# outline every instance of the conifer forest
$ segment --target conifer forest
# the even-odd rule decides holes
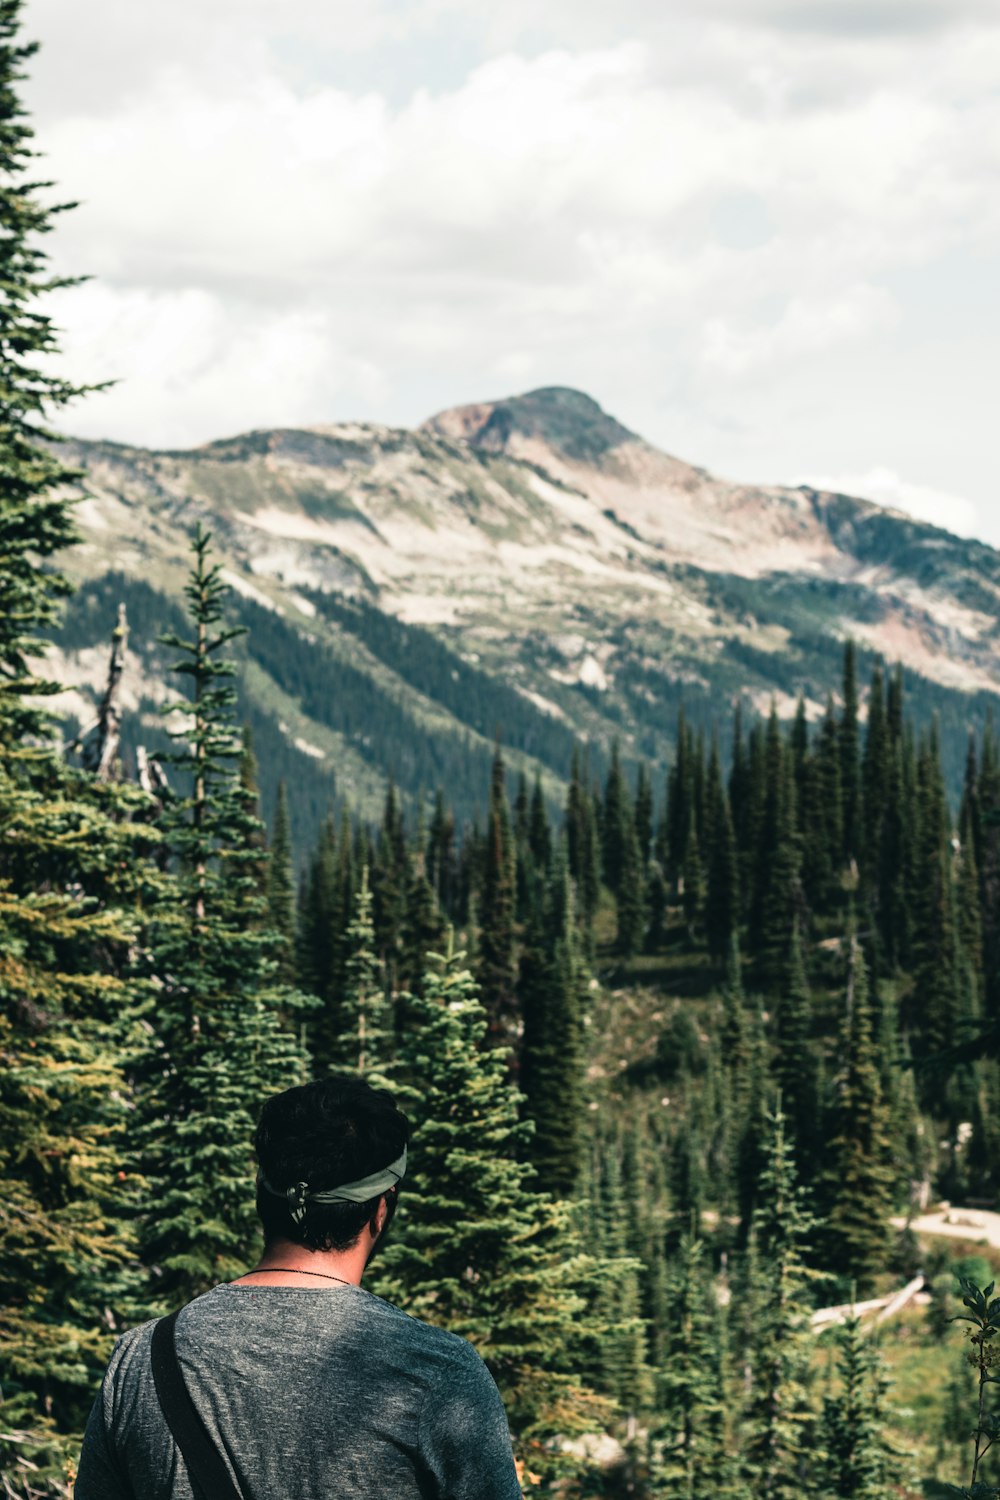
[[[1000,1495],[993,1343],[1000,1317],[992,1286],[1000,1250],[983,1243],[975,1213],[1000,1197],[1000,742],[987,724],[971,736],[961,785],[946,779],[936,721],[910,713],[904,668],[878,660],[860,682],[855,646],[845,643],[842,683],[821,717],[756,715],[720,703],[714,723],[676,711],[674,754],[666,778],[614,745],[565,744],[566,801],[508,767],[501,721],[492,765],[479,768],[478,815],[456,814],[447,786],[421,797],[390,789],[377,823],[343,799],[294,836],[286,786],[265,825],[254,739],[240,715],[234,677],[241,630],[207,530],[192,532],[185,618],[160,640],[173,665],[161,744],[137,759],[124,736],[116,684],[128,665],[122,629],[108,618],[108,685],[98,723],[69,743],[45,655],[72,604],[61,564],[76,535],[56,426],[78,389],[61,376],[44,241],[63,209],[40,176],[18,90],[33,49],[21,40],[19,0],[0,0],[0,1382],[0,1496],[68,1496],[83,1426],[116,1334],[246,1270],[258,1252],[250,1140],[263,1096],[333,1069],[393,1088],[414,1126],[412,1165],[390,1241],[367,1284],[411,1313],[472,1339],[502,1389],[526,1495],[764,1500]],[[924,1237],[911,1223],[940,1203],[969,1205],[966,1232]]]

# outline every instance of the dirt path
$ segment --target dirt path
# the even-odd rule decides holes
[[[1000,1249],[1000,1212],[957,1207],[949,1208],[922,1215],[910,1221],[909,1227],[917,1235],[930,1235],[952,1237],[975,1243],[985,1242],[994,1248]],[[906,1227],[906,1220],[900,1216],[890,1220],[894,1228],[902,1229]]]

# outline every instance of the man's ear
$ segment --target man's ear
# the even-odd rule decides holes
[[[369,1222],[369,1230],[373,1239],[377,1240],[385,1226],[388,1215],[388,1206],[384,1194],[380,1199],[374,1214]]]

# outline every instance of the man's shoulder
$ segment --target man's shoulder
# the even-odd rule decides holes
[[[125,1370],[138,1358],[143,1358],[149,1347],[157,1319],[146,1321],[127,1330],[118,1337],[113,1348],[107,1368],[107,1373],[112,1379]]]
[[[374,1318],[386,1319],[387,1326],[392,1326],[394,1335],[405,1339],[415,1347],[446,1362],[482,1366],[481,1357],[471,1343],[460,1335],[429,1323],[404,1311],[395,1304],[371,1293],[367,1299],[367,1309]]]

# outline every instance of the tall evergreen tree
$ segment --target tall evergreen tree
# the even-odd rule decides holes
[[[261,826],[253,811],[254,796],[240,780],[241,740],[235,725],[234,665],[223,653],[240,630],[225,624],[226,587],[210,557],[210,537],[198,527],[192,543],[193,564],[186,591],[192,628],[190,640],[168,634],[162,643],[179,653],[174,668],[189,684],[188,692],[163,707],[183,724],[171,733],[180,746],[167,759],[181,785],[163,808],[162,833],[176,876],[155,909],[148,939],[149,963],[161,983],[150,1045],[142,1066],[137,1130],[150,1191],[141,1231],[145,1258],[160,1269],[154,1295],[166,1301],[193,1295],[244,1265],[258,1236],[252,1189],[251,1140],[259,1099],[305,1077],[306,1061],[282,1019],[301,999],[278,980],[275,935],[262,924],[267,905],[258,883]],[[162,1120],[171,1120],[169,1139],[163,1135]]]
[[[893,1173],[890,1162],[889,1114],[883,1095],[874,1035],[865,960],[856,936],[851,935],[846,1002],[838,1049],[841,1066],[835,1085],[835,1097],[828,1129],[828,1210],[823,1232],[829,1265],[865,1291],[885,1265],[889,1216],[892,1206]]]
[[[565,825],[570,875],[575,883],[584,925],[589,933],[598,904],[600,888],[600,856],[599,841],[593,804],[582,770],[579,751],[574,747],[565,816]]]
[[[956,1042],[958,1016],[963,1010],[955,912],[950,823],[936,733],[932,733],[922,746],[918,764],[914,908],[914,985],[908,1008],[914,1061],[924,1065],[922,1087],[925,1104],[931,1106],[933,1098],[940,1095],[943,1057]]]
[[[620,893],[625,874],[626,848],[630,836],[634,837],[635,829],[632,802],[621,765],[619,747],[616,740],[612,747],[611,760],[604,793],[602,839],[603,873],[607,885],[616,896]]]
[[[676,882],[682,871],[692,814],[697,815],[695,789],[694,756],[694,740],[682,707],[679,712],[675,756],[668,775],[665,813],[659,858],[669,881]]]
[[[61,1493],[66,1483],[65,1444],[58,1436],[78,1429],[109,1344],[105,1307],[134,1318],[136,1286],[127,1269],[133,1253],[134,1194],[124,1136],[128,1095],[121,1064],[140,993],[130,980],[129,958],[150,870],[142,846],[153,838],[137,825],[151,811],[143,794],[63,767],[43,699],[56,687],[36,666],[69,586],[52,559],[76,537],[63,486],[73,478],[45,424],[80,391],[56,372],[57,338],[44,301],[51,289],[71,283],[50,275],[40,237],[52,229],[63,206],[50,206],[34,169],[33,133],[20,102],[19,87],[35,47],[20,41],[20,0],[0,2],[0,462],[0,1121],[0,1365],[4,1370],[0,1473],[11,1489],[58,1480]]]
[[[456,835],[454,814],[446,807],[443,792],[439,789],[436,794],[433,815],[429,826],[426,856],[426,876],[442,910],[454,920],[457,910],[458,888],[458,867],[456,847]]]
[[[378,955],[385,969],[390,989],[397,986],[405,916],[406,893],[410,877],[410,867],[404,816],[395,782],[390,780],[386,794],[382,817],[374,852],[367,850],[358,851],[358,867],[367,866],[373,899],[371,912]]]
[[[403,988],[410,991],[417,991],[422,983],[427,952],[440,951],[447,925],[438,903],[433,886],[427,877],[425,859],[418,846],[414,851],[410,862],[411,870],[405,905],[400,966]],[[397,1016],[397,1024],[405,1024],[405,1001]]]
[[[626,807],[624,816],[621,877],[617,897],[617,930],[616,939],[618,952],[626,958],[634,955],[641,948],[646,924],[646,890],[639,844],[630,810]]]
[[[634,808],[634,820],[640,855],[643,868],[648,864],[652,851],[654,812],[652,784],[648,767],[645,762],[641,762],[638,770]]]
[[[633,1206],[627,1201],[620,1140],[616,1137],[601,1143],[599,1168],[593,1185],[596,1200],[598,1233],[595,1250],[617,1268],[615,1274],[598,1286],[594,1309],[596,1326],[605,1328],[596,1346],[591,1377],[596,1388],[616,1401],[634,1423],[638,1413],[648,1405],[651,1392],[645,1333],[641,1319],[641,1301],[638,1263],[627,1259]]]
[[[515,1007],[515,892],[516,882],[514,841],[505,786],[505,765],[498,745],[492,768],[484,868],[479,913],[480,934],[479,975],[483,1003],[489,1016],[492,1033],[500,1038],[513,1024]]]
[[[785,972],[776,1007],[775,1028],[774,1077],[779,1089],[786,1120],[798,1159],[802,1164],[811,1163],[818,1141],[818,1101],[817,1072],[811,1049],[812,1003],[805,969],[798,921],[793,926],[786,959]]]
[[[857,859],[860,853],[862,832],[862,793],[859,751],[860,742],[856,655],[855,642],[849,640],[844,648],[842,691],[843,703],[839,726],[840,777],[843,813],[843,855],[845,860]]]
[[[279,783],[267,875],[267,914],[268,924],[281,940],[277,954],[280,976],[286,983],[294,983],[296,976],[295,946],[297,922],[291,827],[286,785],[283,781]]]
[[[723,787],[716,757],[710,765],[707,792],[710,831],[705,906],[705,930],[709,952],[717,962],[725,959],[738,928],[740,907],[738,860],[734,828],[728,798]]]
[[[558,859],[543,901],[536,901],[524,950],[519,991],[524,1027],[520,1057],[519,1082],[525,1097],[525,1109],[535,1126],[527,1150],[544,1189],[559,1198],[572,1196],[577,1186],[582,1151],[583,1097],[582,1013],[587,977],[576,925],[572,885],[564,857]]]
[[[533,1169],[523,1161],[523,1145],[531,1126],[520,1122],[518,1101],[501,1049],[484,1046],[488,1022],[461,954],[451,953],[432,962],[420,995],[411,1002],[411,1024],[402,1044],[403,1079],[410,1084],[407,1107],[414,1121],[413,1168],[401,1201],[399,1237],[384,1253],[381,1289],[411,1312],[473,1340],[504,1393],[516,1447],[530,1469],[545,1476],[573,1466],[572,1458],[553,1450],[551,1434],[590,1431],[607,1420],[607,1408],[580,1383],[581,1346],[596,1337],[586,1306],[596,1291],[602,1272],[614,1274],[583,1254],[570,1229],[568,1210],[533,1186]]]
[[[298,916],[298,967],[304,986],[316,996],[327,998],[335,988],[338,959],[338,942],[344,919],[341,903],[341,882],[339,878],[337,834],[332,818],[327,817],[321,826],[316,846],[312,852],[303,884]],[[317,1033],[322,1030],[321,1021],[316,1022]],[[346,855],[350,854],[349,830]]]
[[[862,764],[862,807],[860,844],[863,860],[864,889],[868,900],[876,900],[878,892],[878,874],[885,816],[887,811],[891,771],[891,742],[885,702],[884,681],[881,668],[877,663],[873,670],[868,700],[868,716]]]
[[[858,1317],[851,1317],[839,1333],[838,1368],[839,1390],[825,1398],[819,1437],[821,1452],[820,1476],[824,1494],[834,1500],[883,1500],[899,1477],[899,1459],[883,1432],[885,1395],[888,1383],[876,1342],[865,1335]]]
[[[330,1062],[334,1068],[354,1072],[376,1085],[383,1081],[389,1071],[393,1046],[391,1011],[385,988],[384,968],[377,957],[372,898],[366,865],[363,869],[352,916],[345,933],[346,969],[344,992],[338,1007],[339,1034]]]
[[[665,1346],[658,1382],[657,1425],[662,1425],[661,1447],[657,1457],[656,1478],[676,1500],[700,1500],[704,1497],[729,1497],[738,1493],[731,1418],[734,1402],[728,1379],[728,1351],[725,1344],[725,1324],[720,1314],[703,1243],[687,1234],[681,1240],[669,1271],[666,1291]]]
[[[774,993],[782,986],[793,929],[802,915],[801,870],[801,849],[797,826],[794,771],[790,758],[770,746],[772,729],[769,725],[768,770],[774,784],[769,787],[759,854],[761,865],[758,875],[759,926],[755,934],[764,985]]]
[[[752,1228],[754,1275],[746,1293],[757,1311],[752,1332],[751,1383],[742,1441],[741,1468],[755,1500],[799,1500],[806,1488],[814,1421],[810,1392],[809,1274],[805,1264],[809,1236],[815,1223],[804,1202],[780,1105],[771,1116]]]
[[[704,866],[695,813],[692,806],[685,846],[682,868],[683,896],[683,907],[689,938],[694,941],[700,938],[703,924],[706,895]]]
[[[530,805],[528,832],[528,841],[531,854],[535,866],[543,875],[547,874],[552,856],[552,836],[542,783],[540,774],[536,774]]]

